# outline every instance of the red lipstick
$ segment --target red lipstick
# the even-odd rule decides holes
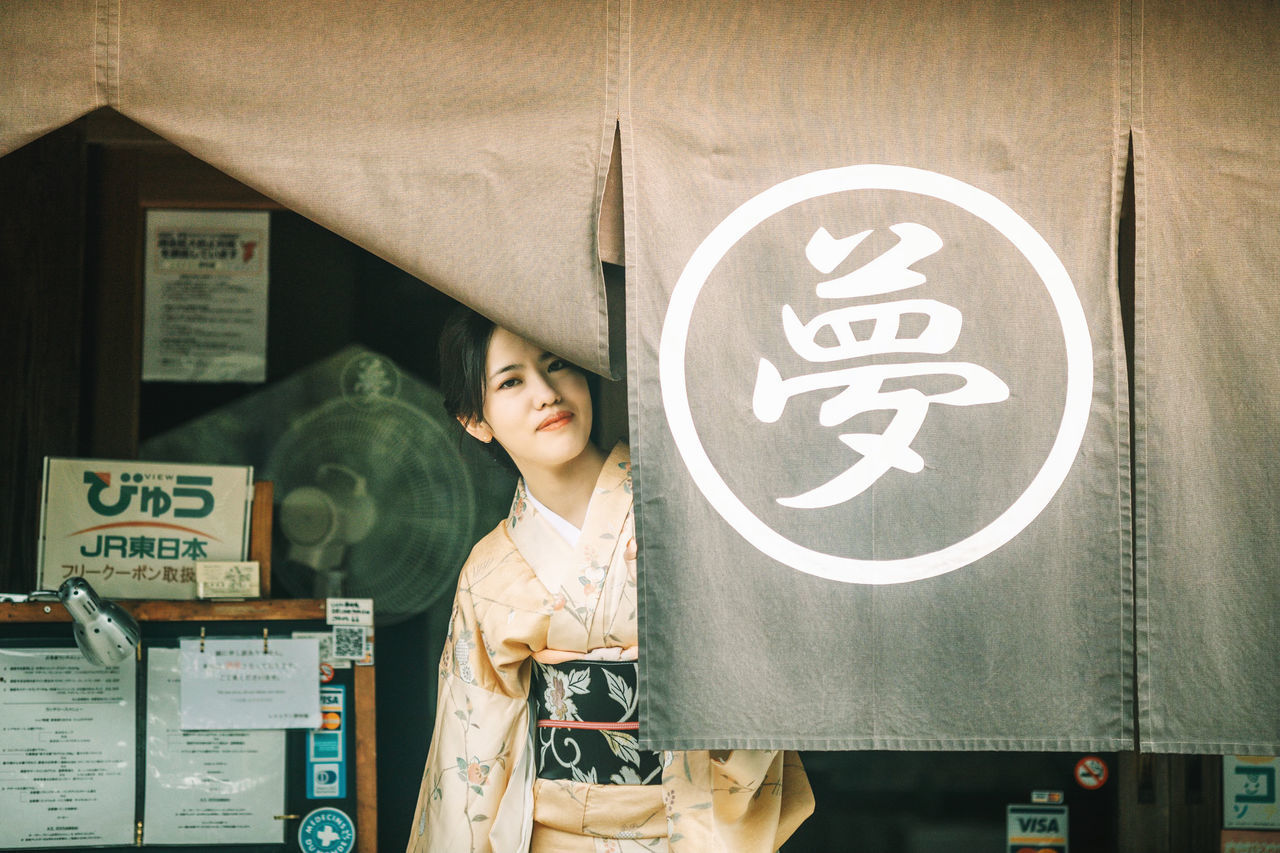
[[[573,417],[572,412],[562,411],[558,411],[551,414],[539,424],[536,431],[544,431],[557,429],[571,421]]]

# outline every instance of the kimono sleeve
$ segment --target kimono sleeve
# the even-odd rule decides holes
[[[815,804],[807,777],[796,752],[753,750],[674,752],[663,774],[664,802],[667,811],[670,853],[770,853],[777,850],[813,810]]]
[[[439,695],[433,733],[407,850],[411,853],[434,851],[516,851],[526,849],[531,828],[532,767],[527,699],[529,678],[527,631],[536,633],[537,614],[520,609],[490,593],[505,586],[492,572],[478,580],[470,562],[461,575],[439,671]]]

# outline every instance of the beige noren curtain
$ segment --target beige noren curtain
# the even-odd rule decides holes
[[[505,324],[606,376],[622,368],[610,363],[607,302],[596,243],[597,225],[617,120],[617,6],[607,0],[556,3],[489,0],[353,3],[319,0],[163,2],[159,0],[8,0],[0,5],[0,154],[97,108],[108,105],[211,164]]]

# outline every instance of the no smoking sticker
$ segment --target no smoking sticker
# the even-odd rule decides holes
[[[1109,778],[1109,771],[1106,763],[1099,757],[1090,755],[1081,758],[1075,765],[1074,774],[1076,782],[1083,788],[1087,790],[1095,790],[1101,788]]]

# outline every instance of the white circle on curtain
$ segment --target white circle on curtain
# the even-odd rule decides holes
[[[1092,400],[1093,358],[1090,334],[1081,302],[1064,266],[1046,240],[1014,210],[993,195],[949,176],[918,168],[865,164],[811,172],[777,184],[738,207],[705,238],[689,259],[672,292],[659,341],[659,376],[664,412],[677,449],[697,488],[726,522],[752,546],[777,561],[807,574],[847,583],[890,584],[921,580],[956,570],[989,555],[1022,532],[1048,505],[1067,477],[1084,437]],[[1066,381],[1061,419],[1045,459],[1024,489],[998,516],[969,535],[928,553],[885,559],[871,559],[827,553],[795,541],[767,524],[734,493],[708,454],[700,438],[690,406],[686,372],[687,348],[695,307],[707,281],[732,248],[758,226],[790,207],[820,197],[865,190],[906,193],[938,200],[980,218],[1012,245],[1038,276],[1058,317],[1065,350]],[[912,452],[898,455],[896,467],[910,469]]]

